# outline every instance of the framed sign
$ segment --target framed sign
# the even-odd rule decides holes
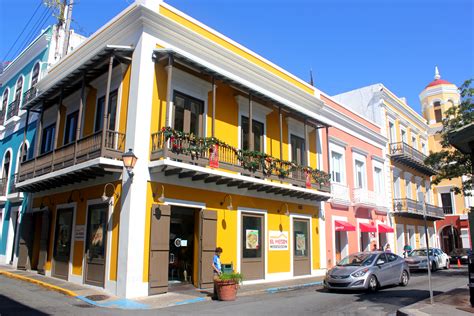
[[[276,230],[278,231],[269,231],[269,250],[288,250],[288,231],[282,231]]]
[[[85,225],[76,225],[75,228],[75,232],[74,239],[77,240],[84,240],[85,234]]]

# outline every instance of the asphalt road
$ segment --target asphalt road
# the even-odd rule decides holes
[[[46,290],[38,286],[0,276],[0,315],[126,315],[131,314],[138,315],[215,315],[250,315],[261,314],[284,315],[315,315],[319,314],[340,315],[394,315],[399,308],[429,297],[428,284],[426,273],[414,273],[407,287],[394,287],[384,288],[375,293],[355,292],[348,292],[330,293],[319,287],[287,292],[241,297],[235,302],[207,302],[178,306],[155,310],[126,311],[93,307],[79,300]],[[467,272],[466,268],[443,271],[437,271],[433,276],[433,288],[436,295],[455,288],[466,286],[467,282]]]

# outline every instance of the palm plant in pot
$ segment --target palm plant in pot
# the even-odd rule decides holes
[[[226,272],[219,275],[219,279],[216,280],[218,299],[222,301],[234,301],[236,298],[237,290],[239,286],[243,279],[242,274],[235,272],[228,273],[230,272]]]

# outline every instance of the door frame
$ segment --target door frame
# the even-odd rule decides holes
[[[113,197],[109,202],[105,202],[100,198],[94,199],[87,200],[85,211],[85,220],[84,224],[85,228],[84,240],[83,238],[84,245],[82,255],[82,266],[80,279],[82,284],[86,284],[85,281],[85,266],[86,262],[85,259],[86,253],[87,227],[89,211],[89,206],[104,204],[108,204],[107,219],[107,236],[105,254],[105,266],[104,281],[104,285],[103,289],[105,289],[113,293],[116,293],[116,281],[110,280],[110,252],[112,245],[112,227],[110,226],[112,222],[113,210],[116,201]],[[91,284],[86,285],[94,287],[102,288]]]
[[[58,204],[55,209],[53,226],[52,231],[53,235],[52,246],[53,246],[51,256],[51,275],[53,278],[54,260],[54,248],[56,240],[56,230],[58,215],[57,217],[58,210],[63,209],[67,209],[72,208],[73,210],[72,226],[71,233],[71,244],[69,256],[68,269],[68,274],[67,281],[69,281],[72,274],[74,248],[74,244],[75,238],[74,240],[75,230],[76,216],[77,202],[71,202],[73,203]]]
[[[332,248],[332,265],[335,266],[337,261],[336,258],[336,240],[335,221],[337,220],[342,221],[349,222],[347,217],[341,216],[333,216],[335,215],[331,216],[331,228],[330,226],[332,236],[332,240],[331,244]],[[350,254],[349,243],[349,235],[347,231],[343,231],[340,233],[345,233],[346,235],[347,242],[345,247],[341,250],[341,259]],[[358,232],[357,228],[355,232]],[[346,249],[347,251],[343,250]]]
[[[293,277],[294,275],[294,246],[293,239],[292,241],[294,231],[293,222],[294,219],[299,219],[308,220],[309,222],[309,234],[310,258],[310,275],[314,274],[313,273],[313,250],[313,232],[312,217],[313,216],[305,214],[295,213],[294,214],[290,214],[290,234],[289,238],[290,248],[290,259],[291,257],[290,266],[290,272]]]
[[[267,239],[268,235],[268,215],[267,210],[250,208],[242,207],[237,207],[237,248],[236,252],[237,256],[235,271],[240,273],[242,264],[241,262],[242,232],[242,213],[247,213],[259,215],[263,215],[264,219],[264,279],[258,280],[244,281],[244,284],[258,283],[262,281],[267,279],[268,275],[268,243]]]

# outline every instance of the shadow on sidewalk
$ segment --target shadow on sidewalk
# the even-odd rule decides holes
[[[49,315],[40,311],[27,306],[20,303],[5,296],[1,295],[0,296],[0,315],[4,316],[9,315],[41,315]]]

